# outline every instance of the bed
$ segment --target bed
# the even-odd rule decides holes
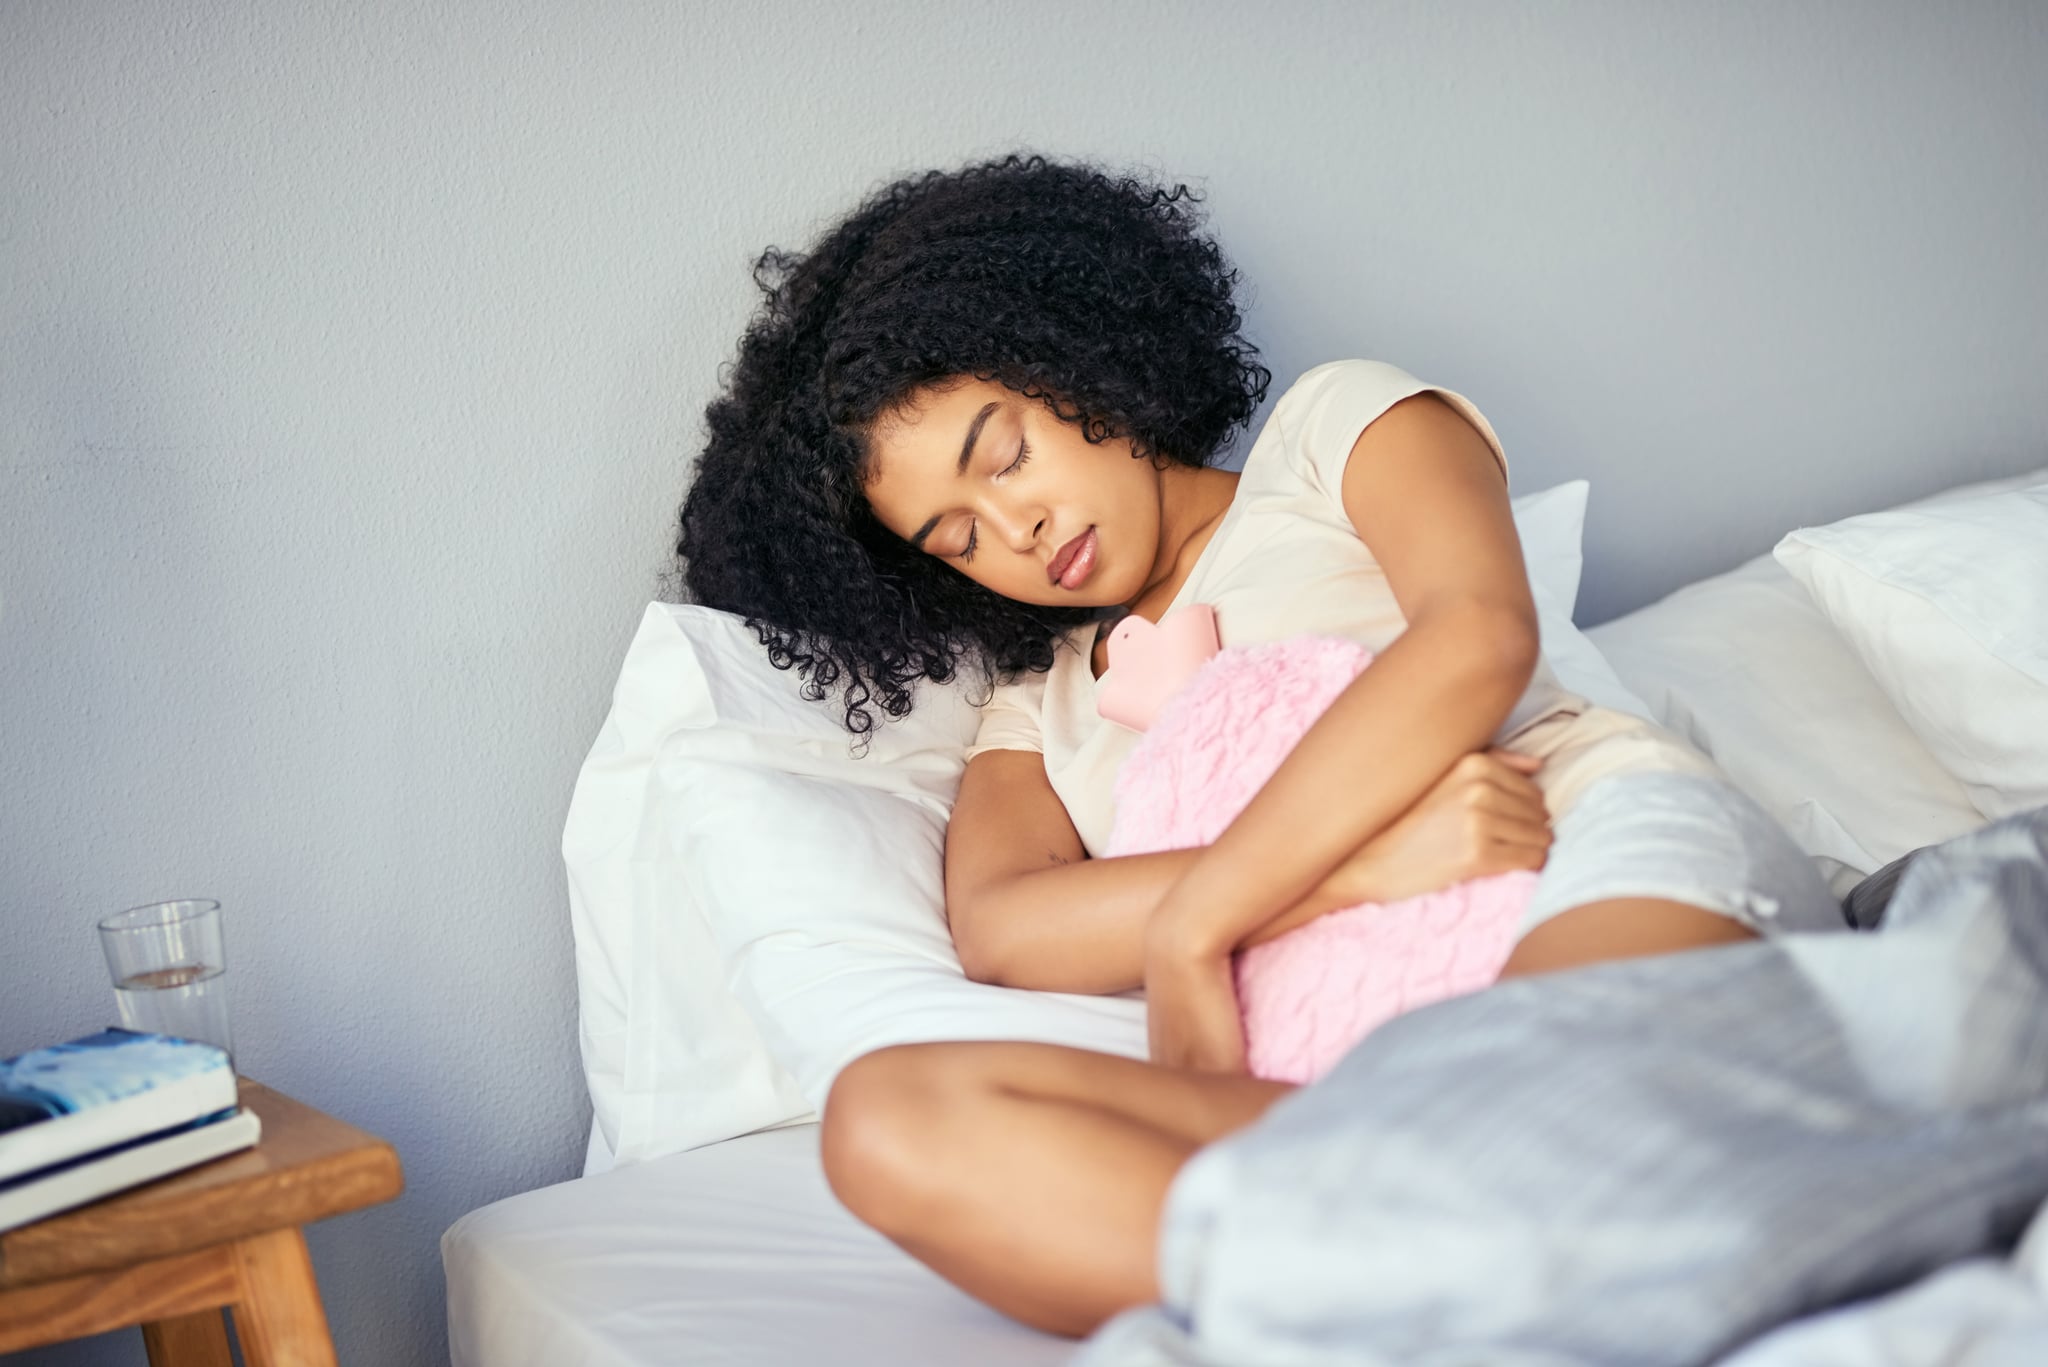
[[[650,1367],[654,1364],[794,1364],[972,1363],[1022,1367],[1070,1360],[1076,1345],[1020,1327],[958,1292],[842,1210],[825,1185],[817,1160],[817,1124],[801,1121],[653,1157],[614,1156],[601,1122],[582,1179],[512,1197],[466,1215],[444,1234],[451,1354],[456,1367]],[[1788,827],[1840,894],[1916,849],[1961,836],[1985,823],[1980,787],[1961,782],[1892,704],[1891,695],[1779,560],[1767,554],[1586,634],[1624,691],[1653,716],[1694,740]],[[2044,483],[2046,472],[1952,492],[1950,499]],[[586,1021],[586,1056],[603,1053],[603,1038],[594,1047]]]
[[[1032,1367],[1066,1361],[1073,1343],[1025,1329],[957,1291],[847,1214],[827,1190],[817,1159],[818,1125],[807,1123],[729,1140],[513,1197],[467,1215],[444,1236],[453,1362],[463,1367],[640,1367],[644,1364],[716,1364],[720,1367],[813,1363],[873,1367],[922,1362]]]

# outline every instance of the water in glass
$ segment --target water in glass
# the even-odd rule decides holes
[[[229,1020],[223,968],[200,964],[184,964],[134,974],[119,981],[115,988],[122,1024],[125,1028],[208,1042],[230,1050]]]

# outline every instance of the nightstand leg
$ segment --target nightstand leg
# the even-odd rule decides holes
[[[212,1309],[144,1324],[142,1334],[151,1367],[232,1367],[223,1310]]]
[[[336,1358],[303,1235],[299,1228],[288,1228],[244,1239],[235,1245],[243,1294],[234,1308],[236,1327],[247,1367],[336,1367]]]

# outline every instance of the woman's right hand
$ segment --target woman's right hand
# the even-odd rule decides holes
[[[1398,819],[1370,839],[1328,875],[1321,888],[1340,906],[1392,901],[1450,887],[1462,881],[1517,870],[1538,870],[1544,865],[1552,839],[1548,808],[1533,778],[1543,761],[1499,748],[1466,755]]]

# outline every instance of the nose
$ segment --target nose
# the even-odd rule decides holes
[[[1020,554],[1028,554],[1037,545],[1048,520],[1044,509],[1037,507],[1016,510],[997,509],[989,519],[1001,540],[1014,551]]]

